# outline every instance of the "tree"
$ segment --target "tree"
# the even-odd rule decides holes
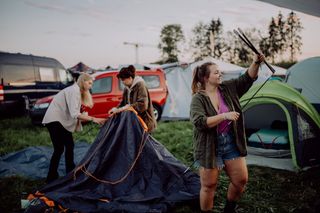
[[[185,39],[182,29],[181,25],[177,24],[173,24],[169,25],[166,25],[162,28],[160,36],[160,42],[158,46],[158,47],[162,53],[163,61],[165,63],[170,63],[178,61],[178,56],[181,51],[180,52],[179,46]]]
[[[280,44],[279,42],[280,38],[280,34],[278,29],[278,25],[277,18],[276,20],[273,16],[269,25],[269,30],[268,45],[268,50],[271,60],[272,58],[272,63],[275,63],[275,59],[277,54],[279,53],[281,48],[280,49]]]
[[[237,64],[239,62],[238,55],[235,50],[237,46],[240,46],[240,42],[237,37],[233,32],[229,31],[227,31],[226,36],[225,43],[226,41],[226,53],[225,51],[226,56],[226,60],[230,62],[231,63]]]
[[[217,58],[221,58],[223,54],[226,50],[226,44],[223,38],[222,37],[223,30],[222,29],[222,23],[219,19],[215,20],[213,18],[209,24],[204,24],[203,22],[199,22],[192,30],[194,36],[191,40],[191,45],[194,51],[193,50],[193,55],[195,60],[199,60],[207,56],[211,56]]]
[[[286,50],[287,46],[286,33],[285,31],[286,27],[286,23],[281,12],[280,11],[278,15],[276,18],[272,17],[269,27],[268,36],[264,37],[261,36],[261,41],[260,39],[259,46],[262,52],[265,56],[266,58],[270,58],[272,61],[272,63],[275,63],[275,59],[280,55],[281,57]]]
[[[291,56],[291,62],[293,62],[295,56],[300,50],[302,44],[301,40],[301,36],[299,34],[302,28],[301,24],[295,13],[291,12],[286,20],[284,20],[283,16],[280,11],[278,15],[275,19],[273,16],[269,25],[268,32],[269,33],[267,37],[263,37],[259,44],[260,48],[264,54],[267,58],[271,58],[273,64],[278,56],[282,57],[285,52],[287,52],[288,48]]]
[[[236,35],[234,33],[229,31],[228,33],[227,31],[226,42],[226,51],[225,53],[227,60],[233,63],[240,64],[246,66],[250,63],[253,54],[254,54],[252,50]],[[257,35],[260,32],[255,28],[250,28],[252,29],[248,29],[244,30],[244,33],[254,46],[257,47],[258,42]]]
[[[224,51],[225,51],[226,45],[224,40],[222,36],[223,32],[223,27],[222,23],[219,18],[216,20],[212,19],[208,27],[208,30],[207,35],[209,39],[210,43],[211,51],[211,56],[213,56],[215,58],[221,58]]]
[[[210,55],[211,51],[209,41],[207,35],[208,29],[208,25],[207,25],[202,22],[200,22],[192,29],[193,37],[191,40],[191,46],[193,50],[193,57],[195,61],[197,61],[202,59],[205,57]]]
[[[287,20],[287,26],[286,33],[287,39],[289,44],[288,45],[290,54],[290,58],[291,62],[293,62],[297,53],[301,53],[302,39],[302,38],[299,33],[300,33],[303,28],[301,23],[300,20],[296,14],[293,11],[289,13]]]
[[[283,16],[280,11],[277,18],[277,20],[278,36],[278,40],[279,52],[281,56],[285,51],[287,47],[287,43],[286,28],[287,25],[285,19],[284,21]]]
[[[266,59],[271,58],[272,54],[269,51],[270,47],[270,43],[268,37],[262,37],[261,35],[261,41],[260,39],[259,46],[260,50],[264,55]]]

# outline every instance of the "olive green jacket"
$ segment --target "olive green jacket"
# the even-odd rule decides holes
[[[130,88],[126,87],[125,88],[123,94],[122,100],[119,105],[119,107],[125,106],[126,104],[130,104],[137,112],[138,114],[143,120],[146,124],[148,128],[148,132],[152,132],[156,127],[156,122],[153,110],[153,106],[151,100],[150,95],[145,84],[145,83],[141,77],[137,76],[133,79],[133,83],[131,87]]]
[[[193,125],[194,156],[195,160],[199,161],[200,165],[206,168],[216,168],[216,152],[217,130],[217,126],[210,128],[207,124],[207,118],[211,116],[218,115],[209,98],[203,90],[193,95],[190,108],[190,119]],[[240,113],[240,116],[238,120],[231,123],[232,126],[230,130],[234,133],[234,139],[241,156],[246,156],[247,154],[244,121],[239,100],[241,96],[245,94],[253,84],[254,81],[247,72],[238,78],[223,82],[219,87],[219,89],[230,111],[236,111]]]

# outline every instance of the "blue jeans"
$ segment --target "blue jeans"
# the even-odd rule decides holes
[[[224,161],[229,160],[233,160],[241,156],[239,151],[234,140],[234,137],[232,133],[223,133],[218,135],[218,142],[216,152],[216,166],[220,171],[225,166]]]

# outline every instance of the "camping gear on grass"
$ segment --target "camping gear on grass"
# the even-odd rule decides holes
[[[294,170],[306,169],[320,164],[320,117],[315,109],[298,91],[286,84],[278,81],[268,81],[254,97],[247,103],[252,96],[261,85],[257,84],[252,86],[250,89],[240,100],[241,106],[246,106],[243,110],[245,118],[245,125],[248,142],[248,164],[257,164],[276,168]]]
[[[152,137],[149,133],[145,132],[135,113],[131,111],[125,111],[110,118],[100,130],[94,142],[89,149],[85,156],[72,172],[63,177],[40,189],[36,196],[42,196],[54,202],[54,206],[59,206],[73,211],[84,212],[166,212],[173,206],[180,204],[189,204],[194,202],[198,202],[199,197],[200,185],[199,176],[190,170],[178,160],[161,144]]]

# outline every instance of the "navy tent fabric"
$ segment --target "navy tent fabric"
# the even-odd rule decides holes
[[[49,165],[53,150],[53,148],[48,146],[35,146],[33,147],[29,147],[16,152],[10,153],[1,157],[0,158],[0,177],[21,176],[26,177],[32,179],[39,179],[46,178],[48,171]],[[79,142],[79,141],[75,143],[74,154],[75,152],[75,158],[74,160],[76,164],[80,162],[88,150],[90,145],[85,142]],[[60,161],[59,168],[59,172],[60,176],[65,176],[65,167],[64,154],[63,154]]]
[[[44,195],[58,204],[73,211],[84,212],[166,212],[174,205],[180,203],[194,201],[198,201],[200,186],[199,176],[190,170],[173,156],[165,147],[158,142],[149,134],[144,131],[134,112],[126,111],[109,119],[101,129],[94,142],[85,156],[74,171],[39,190]]]

